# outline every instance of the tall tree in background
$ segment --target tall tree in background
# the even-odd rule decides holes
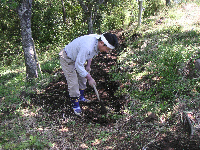
[[[63,23],[66,23],[66,13],[64,4],[63,0],[61,0],[62,5],[63,17]]]
[[[167,6],[170,5],[170,0],[166,0],[166,4]]]
[[[22,0],[17,4],[19,4],[18,8],[17,8],[20,21],[21,31],[22,41],[22,45],[24,52],[25,63],[26,67],[26,71],[27,79],[34,78],[34,77],[38,77],[37,66],[36,60],[35,57],[34,49],[34,45],[32,37],[31,22],[31,18],[32,10],[31,12],[32,4],[32,0]]]
[[[80,5],[81,5],[82,9],[83,9],[84,15],[87,19],[88,29],[88,34],[92,34],[93,32],[93,26],[97,16],[97,12],[99,9],[99,5],[103,3],[105,1],[103,0],[78,0]]]

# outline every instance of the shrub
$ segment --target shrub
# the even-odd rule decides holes
[[[144,13],[143,17],[146,18],[152,15],[156,15],[154,14],[159,11],[159,10],[165,6],[165,4],[164,0],[147,0],[149,1],[145,1],[144,6]]]

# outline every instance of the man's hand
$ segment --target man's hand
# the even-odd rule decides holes
[[[86,70],[89,74],[91,70],[90,66],[87,65],[86,68]]]
[[[93,87],[95,84],[96,86],[96,83],[94,79],[93,78],[90,80],[88,80],[90,86]]]
[[[96,85],[96,83],[94,79],[93,79],[89,73],[88,73],[86,77],[88,80],[90,86],[93,87],[93,85]]]

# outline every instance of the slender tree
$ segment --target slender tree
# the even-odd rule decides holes
[[[82,8],[84,13],[84,15],[87,19],[88,27],[88,34],[94,33],[93,32],[93,25],[95,22],[97,16],[97,12],[99,9],[99,5],[103,3],[105,1],[103,0],[78,0],[78,1]]]
[[[139,3],[139,8],[138,21],[138,26],[142,25],[141,24],[142,12],[142,6],[143,0],[139,0],[138,5]]]
[[[166,0],[166,4],[167,6],[170,5],[170,0]]]
[[[63,23],[66,23],[66,13],[64,4],[63,0],[61,0],[62,4],[62,8],[63,16]]]
[[[22,45],[24,52],[25,63],[26,67],[26,71],[27,79],[34,78],[34,77],[38,77],[37,66],[36,60],[35,57],[34,48],[34,44],[32,38],[31,22],[31,18],[32,10],[31,12],[32,4],[32,0],[20,0],[18,4],[18,8],[17,8],[20,21],[21,31],[22,41]]]

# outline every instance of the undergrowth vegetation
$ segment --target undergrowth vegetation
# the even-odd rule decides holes
[[[176,23],[168,23],[175,18],[177,22],[184,17],[184,13],[177,13],[180,11],[174,8],[168,11],[164,10],[160,13],[159,18],[155,17],[151,17],[143,21],[144,25],[137,30],[129,30],[124,33],[128,35],[125,38],[127,47],[120,53],[118,61],[118,66],[112,68],[114,73],[112,73],[113,79],[116,80],[122,81],[125,86],[118,91],[119,95],[124,94],[128,96],[131,100],[131,103],[138,100],[141,101],[141,106],[135,106],[130,109],[132,110],[138,108],[138,110],[151,111],[158,113],[161,113],[172,110],[176,103],[181,102],[177,99],[186,99],[190,101],[199,97],[199,92],[197,89],[199,82],[199,78],[196,76],[194,64],[196,59],[200,58],[199,49],[199,42],[200,38],[199,25],[195,24],[191,25],[182,22]],[[197,100],[195,104],[191,104],[195,109],[199,106]],[[148,30],[146,30],[146,21],[148,24]]]
[[[171,7],[164,7],[164,1],[159,0],[157,1],[150,1],[145,3],[144,16],[141,27],[137,27],[136,23],[137,17],[135,17],[138,12],[137,3],[132,1],[126,4],[126,11],[118,7],[110,4],[113,8],[103,10],[103,18],[100,18],[102,25],[102,31],[119,29],[123,34],[123,49],[120,47],[116,66],[112,66],[110,73],[112,81],[119,82],[120,86],[115,94],[116,97],[125,97],[126,102],[119,113],[113,112],[101,118],[110,118],[117,121],[112,128],[107,129],[99,124],[78,122],[73,118],[68,118],[64,126],[58,126],[58,123],[51,120],[50,116],[46,111],[42,114],[38,113],[44,108],[32,104],[30,95],[34,93],[40,94],[49,83],[56,81],[61,77],[59,70],[61,70],[58,53],[62,47],[75,37],[86,33],[86,24],[80,16],[75,20],[73,20],[73,15],[78,14],[81,9],[78,4],[73,7],[67,3],[66,5],[70,8],[69,19],[70,24],[67,27],[58,21],[55,27],[53,22],[62,16],[58,14],[52,18],[48,18],[51,13],[58,9],[49,7],[38,13],[36,12],[41,3],[35,1],[33,13],[38,15],[33,15],[33,29],[36,48],[40,65],[41,65],[42,77],[39,71],[39,77],[30,83],[26,83],[26,76],[23,55],[23,51],[19,39],[19,25],[15,30],[15,36],[11,36],[11,31],[18,22],[16,14],[13,12],[1,17],[10,18],[14,16],[15,20],[5,19],[3,25],[10,23],[7,27],[10,31],[3,31],[0,42],[1,46],[0,91],[0,149],[45,149],[58,148],[55,143],[62,143],[67,139],[71,144],[72,149],[81,148],[74,144],[78,135],[85,143],[77,143],[86,149],[101,148],[107,144],[110,145],[109,140],[113,139],[112,146],[106,148],[111,149],[118,144],[118,148],[131,141],[140,140],[146,134],[152,134],[148,131],[140,132],[136,130],[141,127],[142,123],[135,123],[140,119],[144,119],[147,112],[153,112],[159,117],[163,114],[171,115],[174,110],[174,107],[180,103],[185,103],[188,110],[193,109],[199,109],[200,78],[198,74],[195,70],[195,60],[200,57],[200,23],[197,16],[196,11],[190,13],[186,17],[187,5],[182,4]],[[146,141],[136,143],[138,149],[142,149]],[[159,132],[167,133],[164,128],[156,131],[155,136]],[[200,5],[198,1],[195,3],[191,4],[196,7]],[[50,20],[50,23],[40,20],[39,18]],[[96,23],[94,31],[98,32],[98,26]],[[12,11],[7,8],[2,9],[7,12]],[[78,23],[79,27],[72,25]],[[47,25],[52,31],[47,30]],[[157,125],[149,125],[153,128]],[[123,120],[122,124],[117,123]],[[64,137],[63,141],[58,140],[60,139]],[[124,3],[121,0],[120,5]],[[136,119],[131,118],[134,115]],[[110,11],[110,15],[106,14]]]

